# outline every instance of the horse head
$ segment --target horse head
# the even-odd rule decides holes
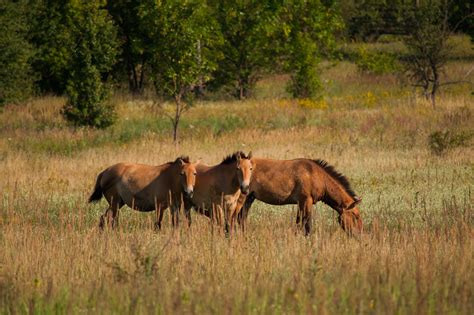
[[[363,223],[360,214],[360,212],[357,206],[363,199],[356,197],[352,203],[348,206],[342,209],[339,216],[339,223],[344,230],[351,235],[358,234],[362,233],[363,227]]]
[[[187,156],[183,158],[178,158],[179,163],[180,167],[180,173],[181,177],[180,179],[182,191],[185,197],[192,198],[193,196],[197,173],[196,166],[200,163],[200,159],[192,164]]]
[[[237,175],[239,182],[240,190],[245,194],[249,193],[250,182],[252,174],[253,168],[252,153],[251,150],[247,156],[243,152],[238,152],[236,156],[236,161]]]

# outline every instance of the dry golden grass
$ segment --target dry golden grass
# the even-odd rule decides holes
[[[474,123],[472,111],[473,98],[464,92],[441,97],[437,111],[421,100],[409,102],[412,96],[402,98],[390,88],[385,96],[372,90],[375,98],[370,104],[357,95],[366,93],[372,79],[365,77],[361,89],[345,96],[353,98],[351,106],[344,103],[349,99],[328,98],[326,110],[306,108],[294,102],[268,98],[243,102],[213,102],[198,104],[184,117],[181,143],[176,146],[170,142],[169,124],[163,118],[154,116],[146,103],[117,98],[121,120],[110,131],[73,130],[66,127],[59,115],[62,99],[50,98],[36,100],[24,108],[6,108],[0,116],[0,291],[0,313],[264,313],[375,314],[472,314],[474,307],[474,214],[472,209],[474,172],[472,139],[462,146],[451,148],[441,156],[431,154],[426,140],[433,131],[446,130],[472,135]],[[217,163],[226,155],[238,149],[253,150],[255,155],[282,159],[300,157],[324,158],[346,174],[363,201],[361,209],[366,231],[360,240],[348,238],[336,224],[334,211],[322,204],[315,205],[315,232],[308,239],[294,227],[295,206],[275,207],[256,202],[250,213],[248,233],[228,239],[204,218],[194,215],[192,227],[173,230],[168,222],[159,234],[153,231],[154,214],[137,213],[123,207],[120,216],[120,229],[100,234],[97,227],[99,217],[106,207],[104,201],[96,205],[85,204],[98,172],[107,166],[120,161],[160,164],[173,159],[180,154],[189,154],[192,159],[203,158],[206,163]],[[282,95],[267,90],[267,95]]]

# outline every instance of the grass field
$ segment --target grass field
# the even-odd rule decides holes
[[[52,97],[37,99],[26,105],[5,107],[0,114],[0,313],[216,313],[277,314],[281,313],[356,314],[472,314],[474,310],[474,162],[474,97],[469,84],[450,86],[442,92],[436,109],[417,96],[394,75],[375,76],[359,73],[353,64],[346,62],[325,68],[323,75],[327,96],[319,101],[298,101],[286,99],[284,87],[287,76],[276,76],[264,79],[259,84],[255,99],[242,102],[210,101],[196,104],[184,117],[178,145],[171,144],[171,124],[154,110],[149,101],[116,96],[120,121],[107,131],[69,129],[58,113],[65,99]],[[255,156],[285,159],[302,157],[326,159],[348,177],[354,189],[363,199],[361,206],[365,232],[360,240],[348,238],[337,225],[334,211],[322,204],[317,204],[314,211],[314,233],[307,238],[294,227],[296,211],[294,206],[275,207],[256,202],[251,210],[247,232],[229,239],[196,214],[191,228],[171,229],[167,213],[165,228],[159,234],[153,230],[154,214],[142,214],[123,207],[120,216],[120,229],[100,234],[96,225],[107,204],[88,205],[86,201],[99,171],[119,160],[160,165],[183,153],[213,164],[235,150],[253,151]],[[453,61],[447,73],[454,76],[473,64],[465,61]],[[432,152],[433,146],[442,148],[438,155]],[[441,132],[442,138],[432,138],[435,132]]]

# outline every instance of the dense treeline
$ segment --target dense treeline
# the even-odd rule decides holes
[[[269,1],[249,0],[191,0],[187,1],[169,0],[97,0],[93,1],[77,0],[62,1],[42,0],[0,0],[0,104],[19,102],[34,94],[50,93],[68,96],[68,101],[63,110],[64,116],[75,125],[88,125],[101,128],[109,126],[114,120],[113,108],[106,102],[112,85],[139,95],[147,86],[155,91],[156,100],[172,100],[176,106],[176,111],[171,117],[176,134],[180,116],[189,106],[192,100],[206,93],[219,90],[240,99],[251,97],[256,81],[264,75],[276,71],[289,73],[290,77],[288,90],[294,97],[311,98],[321,93],[317,67],[320,59],[334,57],[336,38],[374,39],[383,34],[395,34],[410,35],[405,23],[407,12],[416,11],[422,1],[404,0],[383,1],[323,0],[273,0]],[[472,34],[472,18],[466,18],[473,10],[469,0],[449,1],[449,28]]]
[[[438,5],[446,5],[448,12],[448,24],[451,29],[468,34],[473,38],[474,36],[474,19],[471,17],[474,12],[474,6],[471,0],[457,0],[453,1],[443,0],[434,1],[412,0],[341,0],[341,14],[346,25],[346,35],[351,39],[371,41],[375,40],[382,35],[407,35],[406,17],[415,11],[419,11],[419,6],[428,5],[434,8]]]

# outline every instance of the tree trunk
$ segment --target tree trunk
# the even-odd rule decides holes
[[[138,89],[139,93],[142,93],[143,91],[144,73],[145,73],[144,68],[145,70],[145,66],[146,60],[145,62],[145,57],[143,57],[142,60],[140,72],[140,78],[138,82]]]
[[[178,126],[179,120],[173,122],[173,143],[177,144],[178,134]]]
[[[436,94],[439,87],[439,77],[438,70],[436,66],[437,65],[432,65],[433,77],[433,83],[430,95],[433,108],[436,108]]]
[[[181,109],[181,98],[178,94],[176,97],[175,95],[175,108],[176,108],[175,112],[175,116],[173,120],[173,141],[176,145],[177,144],[178,138],[178,128],[180,117],[182,112]]]

